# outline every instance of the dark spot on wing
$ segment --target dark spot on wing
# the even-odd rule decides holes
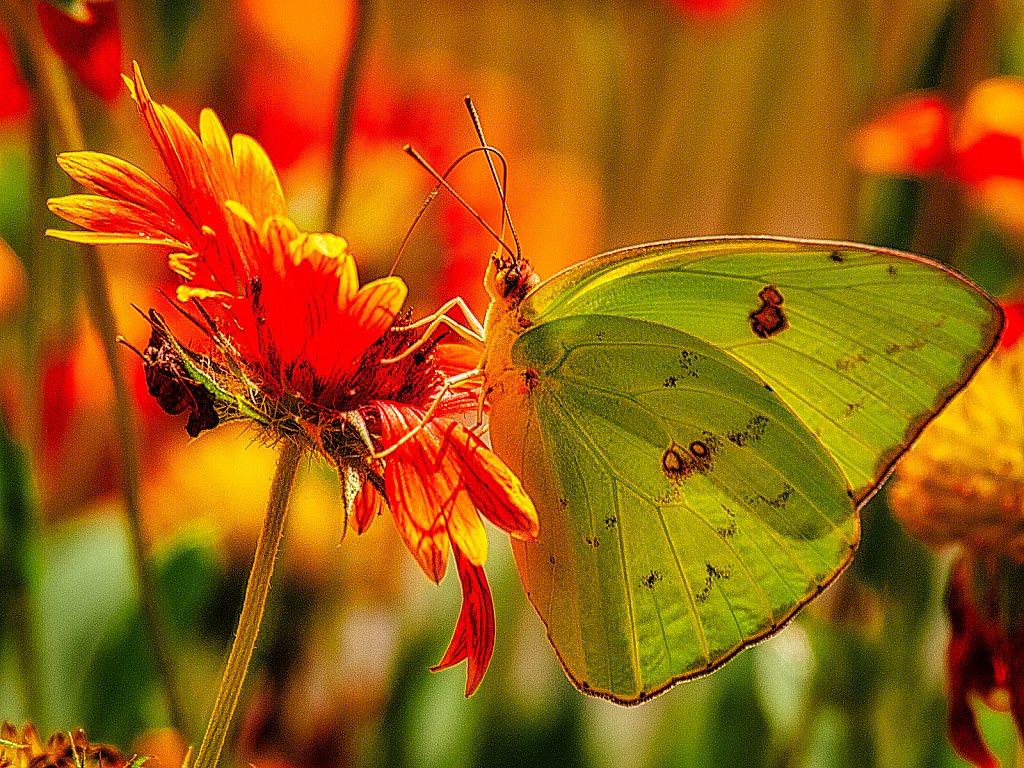
[[[648,589],[653,589],[655,585],[663,579],[663,575],[659,572],[655,570],[652,570],[640,579],[640,585]]]
[[[675,388],[678,380],[676,376],[669,376],[665,381],[663,385],[666,388]]]
[[[830,260],[835,263],[842,263],[846,261],[845,257],[840,250],[833,250],[829,255]]]
[[[773,498],[768,498],[759,494],[756,498],[768,506],[774,509],[785,509],[786,503],[794,491],[793,487],[787,485],[786,488]]]
[[[593,535],[588,535],[584,537],[585,543],[589,546],[595,548],[599,547],[599,541],[597,537]]]
[[[750,419],[743,430],[727,432],[725,436],[728,440],[739,447],[743,447],[749,443],[758,441],[762,438],[766,427],[768,423],[768,419],[763,415],[759,414]]]
[[[786,330],[789,326],[788,320],[782,308],[785,299],[775,286],[767,285],[758,294],[762,304],[753,312],[749,316],[752,331],[760,338],[767,338],[777,335]]]
[[[732,568],[728,567],[718,566],[709,562],[705,562],[706,572],[706,577],[703,585],[700,591],[695,594],[695,600],[699,605],[706,601],[710,594],[716,581],[729,579],[732,575]]]
[[[866,396],[857,401],[852,403],[847,403],[845,411],[843,415],[845,418],[850,416],[862,407],[863,407],[866,401]]]
[[[662,470],[670,480],[681,480],[697,473],[703,474],[710,471],[718,441],[713,436],[708,435],[711,439],[705,441],[697,440],[693,441],[684,449],[674,442],[664,453],[662,459]]]
[[[885,348],[885,354],[890,355],[905,351],[917,351],[923,348],[926,342],[922,339],[906,344],[900,344],[896,343],[890,345]]]
[[[698,378],[699,374],[696,367],[707,358],[703,355],[686,350],[680,350],[678,353],[678,361],[683,373],[692,378]]]
[[[849,371],[859,364],[865,364],[869,362],[868,356],[862,352],[849,355],[839,359],[835,362],[834,366],[838,371],[843,372]]]
[[[609,516],[604,519],[604,523],[607,529],[612,530],[616,528],[618,523],[616,516]]]
[[[718,535],[723,538],[732,538],[738,531],[738,527],[735,521],[735,513],[730,509],[723,505],[722,508],[725,512],[729,522],[725,525],[717,526],[715,530]]]

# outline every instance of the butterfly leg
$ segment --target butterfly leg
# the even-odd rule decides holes
[[[387,457],[418,434],[432,419],[434,414],[444,395],[454,387],[473,378],[481,376],[483,372],[482,369],[475,369],[447,379],[441,389],[435,397],[420,423],[403,436],[395,443],[382,451],[371,454],[369,458],[375,460],[380,460]]]
[[[421,338],[397,356],[380,360],[382,364],[389,364],[397,362],[405,358],[417,350],[427,342],[440,325],[446,325],[461,337],[479,347],[483,347],[484,333],[483,327],[461,297],[455,297],[443,305],[434,313],[405,328],[414,329],[427,326]],[[467,325],[463,325],[448,317],[447,313],[456,307],[460,308],[467,321]]]

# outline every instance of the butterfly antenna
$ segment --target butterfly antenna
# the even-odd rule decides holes
[[[438,194],[440,190],[439,184],[432,189],[423,203],[419,211],[408,228],[404,237],[399,247],[390,270],[388,276],[394,275],[398,263],[408,243],[415,228],[425,213],[430,204]],[[409,148],[407,144],[405,149],[408,153]]]
[[[442,187],[448,191],[474,218],[480,224],[484,227],[507,253],[514,258],[519,258],[495,231],[480,215],[454,188],[447,180],[447,176],[464,160],[478,152],[483,152],[490,158],[491,153],[495,154],[501,161],[504,171],[507,175],[507,167],[503,156],[496,148],[488,146],[477,147],[469,150],[455,160],[443,175],[435,170],[423,156],[413,147],[406,145],[403,149],[436,179],[437,183],[429,195],[424,207],[433,199]],[[423,214],[423,208],[416,220]]]
[[[507,203],[507,166],[503,165],[503,172],[500,180],[489,150],[486,154],[487,162],[498,190],[502,206],[502,232],[507,221],[509,231],[515,244],[516,257],[521,258],[521,248],[510,214]],[[464,100],[482,148],[487,149],[488,145],[484,135],[480,118],[470,96],[466,96]]]

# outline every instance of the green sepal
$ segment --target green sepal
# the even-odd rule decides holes
[[[268,426],[272,423],[270,417],[259,410],[247,399],[221,386],[216,379],[197,365],[196,355],[182,345],[171,332],[164,319],[158,312],[150,311],[151,321],[164,335],[178,356],[190,379],[199,384],[213,397],[215,402],[225,408],[217,412],[223,422],[245,418],[251,419],[264,426]],[[226,360],[232,361],[232,370],[242,383],[248,393],[258,392],[258,387],[247,376],[241,366],[237,364],[236,356],[231,348],[225,346],[225,342],[219,341],[218,345]]]

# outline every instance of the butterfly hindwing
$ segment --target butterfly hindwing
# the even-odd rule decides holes
[[[523,582],[571,679],[584,690],[625,703],[642,701],[678,680],[710,671],[743,647],[779,628],[802,605],[845,567],[858,541],[858,523],[845,478],[828,453],[763,381],[724,352],[692,336],[659,324],[605,315],[579,315],[543,323],[523,334],[514,346],[512,362],[523,374],[505,381],[506,391],[491,400],[494,449],[526,483],[540,515],[541,536],[534,542],[513,543]]]

